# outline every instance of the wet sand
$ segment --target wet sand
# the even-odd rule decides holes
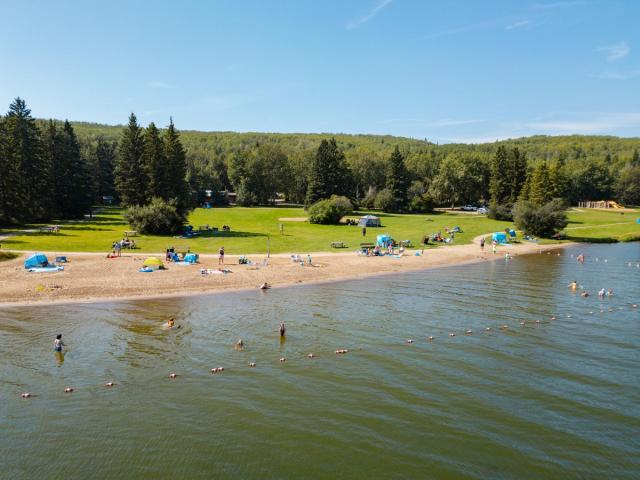
[[[266,255],[247,255],[256,265],[238,265],[238,256],[225,256],[225,267],[230,273],[201,275],[200,268],[215,269],[219,268],[217,255],[200,255],[200,265],[181,266],[165,261],[166,270],[144,273],[138,271],[146,257],[153,256],[164,259],[164,254],[124,253],[121,258],[107,259],[104,254],[57,252],[57,255],[66,255],[69,261],[61,273],[30,273],[22,266],[27,253],[16,259],[0,263],[0,304],[5,306],[59,302],[78,302],[148,298],[163,296],[180,296],[230,290],[253,289],[266,282],[275,288],[294,285],[355,279],[384,274],[420,270],[457,264],[503,259],[506,252],[514,256],[556,249],[561,245],[539,245],[525,242],[508,246],[499,246],[497,255],[493,255],[489,243],[482,252],[476,240],[473,244],[448,246],[426,250],[419,256],[414,255],[417,250],[407,250],[401,258],[387,257],[362,257],[353,252],[329,253],[312,253],[312,266],[302,266],[291,261],[290,254],[271,255],[266,266],[261,265]],[[300,254],[306,261],[308,256]],[[49,260],[55,255],[49,254]]]

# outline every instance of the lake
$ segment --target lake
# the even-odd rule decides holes
[[[170,299],[0,309],[0,477],[9,479],[58,478],[342,478],[525,479],[640,478],[640,307],[640,243],[570,247],[555,253],[331,284]],[[69,349],[64,357],[54,355],[51,342],[59,332]],[[566,287],[574,279],[592,294],[586,299]],[[167,330],[160,327],[171,316],[182,328]],[[278,325],[283,320],[288,328],[285,342],[279,340]],[[600,300],[597,290],[610,287],[615,295]],[[238,337],[246,342],[242,352],[233,348]],[[587,261],[581,266],[574,257],[584,251]],[[211,367],[224,366],[224,373],[210,374]],[[335,349],[349,349],[348,353],[336,356]],[[21,392],[32,392],[32,398],[22,399]]]

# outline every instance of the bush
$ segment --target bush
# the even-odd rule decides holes
[[[246,182],[242,181],[237,191],[236,199],[236,203],[242,206],[249,207],[257,205],[258,201],[256,195],[247,187]]]
[[[174,200],[166,201],[160,198],[154,197],[149,204],[142,206],[135,206],[128,208],[125,214],[125,218],[133,229],[146,234],[171,234],[180,231],[186,220],[186,214],[179,214],[177,207],[177,202]]]
[[[518,229],[522,230],[527,234],[549,238],[565,227],[568,223],[565,203],[560,199],[555,199],[541,206],[536,206],[528,202],[522,201],[517,203],[513,210],[514,214],[514,222]]]
[[[491,204],[487,216],[492,219],[506,221],[513,221],[513,205],[509,204]]]
[[[362,201],[362,206],[368,209],[374,208],[375,206],[375,200],[377,193],[376,187],[370,186],[367,192],[367,193]]]
[[[424,193],[424,194],[413,197],[410,202],[409,208],[412,213],[428,213],[433,211],[434,207],[434,202],[432,198],[428,193]]]
[[[353,210],[353,206],[350,200],[343,196],[338,196],[334,195],[329,199],[318,201],[309,207],[309,222],[313,224],[338,224],[343,216],[350,214]]]
[[[395,210],[395,201],[393,195],[391,191],[387,189],[383,189],[377,193],[374,203],[374,207],[381,210],[385,212],[391,212]]]

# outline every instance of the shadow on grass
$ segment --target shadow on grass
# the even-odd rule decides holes
[[[584,243],[616,243],[620,241],[617,238],[611,237],[599,237],[577,236],[570,235],[565,239],[570,241]]]
[[[221,231],[216,232],[210,231],[212,232],[202,232],[197,236],[189,238],[180,238],[185,240],[203,238],[239,238],[260,237],[264,237],[268,235],[262,233],[253,232],[235,231],[227,231],[229,232]],[[274,238],[281,235],[277,234],[277,235],[273,235]]]

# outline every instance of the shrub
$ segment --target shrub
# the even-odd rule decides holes
[[[132,228],[142,233],[149,234],[169,234],[179,232],[186,220],[186,214],[180,214],[177,208],[177,203],[174,199],[167,201],[160,198],[154,197],[149,204],[142,206],[133,206],[128,209],[125,214],[126,219]]]
[[[537,206],[525,201],[518,202],[513,210],[514,221],[518,229],[522,230],[527,234],[548,238],[564,228],[568,223],[565,203],[560,199],[555,199],[541,206]]]
[[[242,181],[237,191],[236,203],[242,206],[248,207],[257,205],[258,200],[255,194],[247,187],[246,182]]]
[[[315,224],[338,224],[343,216],[348,215],[353,210],[353,206],[350,200],[343,196],[338,196],[334,195],[329,199],[318,201],[309,207],[309,222]]]
[[[412,213],[428,213],[433,211],[434,207],[434,202],[432,198],[428,193],[423,193],[425,194],[415,196],[411,199],[410,203],[409,208]]]
[[[506,221],[513,221],[513,205],[509,204],[491,204],[487,216],[492,219]]]
[[[395,210],[395,201],[393,195],[391,191],[387,189],[383,189],[378,192],[375,198],[374,207],[381,210],[385,212],[391,212]]]

